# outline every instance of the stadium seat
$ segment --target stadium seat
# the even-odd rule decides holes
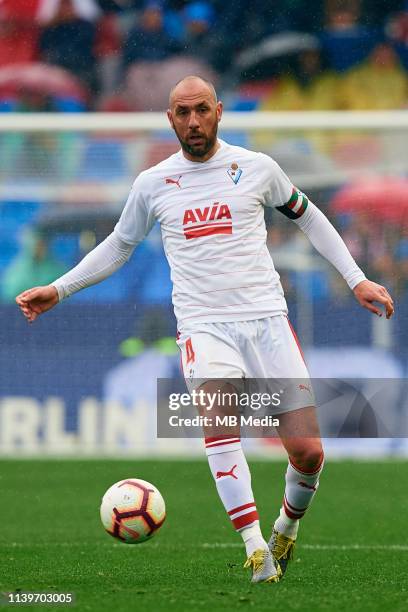
[[[35,201],[4,201],[0,203],[0,224],[2,228],[8,227],[10,230],[12,227],[16,228],[32,222],[36,219],[42,208],[42,203]]]
[[[248,112],[256,110],[259,104],[259,98],[254,98],[242,97],[240,96],[233,99],[228,110],[240,112]]]
[[[129,279],[125,266],[113,275],[105,280],[101,283],[92,286],[71,296],[70,303],[84,304],[88,303],[109,304],[115,304],[128,301],[131,299],[135,302],[136,296],[129,296]]]
[[[55,258],[70,267],[74,265],[79,260],[80,256],[79,238],[78,234],[57,234],[50,239],[50,251]]]
[[[16,99],[12,98],[8,99],[4,99],[0,100],[0,113],[2,113],[15,112],[17,108],[18,104]]]
[[[97,139],[90,139],[86,144],[81,163],[79,165],[79,171],[78,180],[92,180],[107,181],[116,179],[128,175],[129,171],[127,164],[124,146],[121,141],[111,139],[107,140]]]
[[[43,207],[42,203],[38,202],[20,201],[4,201],[0,203],[0,271],[4,269],[18,253],[20,248],[20,239],[22,230],[28,225],[35,221]]]
[[[249,148],[250,144],[249,136],[248,132],[228,130],[228,132],[225,137],[231,145],[239,146]],[[223,138],[223,132],[221,126],[220,133],[221,138]]]
[[[81,101],[77,99],[68,97],[54,97],[53,100],[56,112],[63,112],[67,113],[78,112],[84,112],[87,110],[85,104]]]
[[[143,168],[147,168],[152,166],[162,161],[169,156],[175,153],[179,150],[179,146],[177,142],[173,138],[170,140],[168,138],[161,140],[154,140],[147,146],[146,156],[144,161]]]
[[[306,299],[315,301],[322,299],[328,299],[330,294],[330,290],[328,274],[322,270],[316,270],[308,272],[304,272],[300,274],[296,272],[291,272],[289,276],[292,285],[298,287]]]
[[[19,250],[19,245],[16,237],[12,236],[11,237],[1,230],[0,233],[0,241],[1,245],[0,254],[0,272],[5,269],[12,260],[17,254]]]

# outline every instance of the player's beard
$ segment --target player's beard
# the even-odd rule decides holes
[[[189,138],[192,136],[196,135],[201,137],[203,141],[202,144],[196,145],[194,143],[190,143],[182,138],[174,126],[174,130],[182,148],[186,152],[190,155],[194,157],[201,158],[207,155],[210,150],[215,146],[217,138],[218,124],[216,120],[209,136],[205,136],[202,132],[193,132],[187,137]]]

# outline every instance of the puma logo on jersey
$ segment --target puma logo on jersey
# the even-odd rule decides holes
[[[213,205],[202,208],[189,209],[184,212],[183,223],[184,234],[187,240],[204,236],[219,234],[232,234],[232,219],[229,205],[216,202]]]
[[[237,468],[237,464],[230,469],[230,470],[226,472],[221,471],[217,471],[216,475],[216,479],[227,476],[231,476],[234,479],[238,479],[238,477],[234,474],[234,470]]]
[[[166,184],[173,184],[177,185],[179,189],[181,189],[180,180],[182,176],[181,174],[177,180],[172,178],[166,178],[165,181]]]

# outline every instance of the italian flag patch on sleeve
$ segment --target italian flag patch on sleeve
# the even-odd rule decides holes
[[[289,218],[294,219],[301,217],[307,208],[309,202],[307,196],[297,189],[293,188],[292,194],[290,198],[287,203],[277,207],[277,210]]]

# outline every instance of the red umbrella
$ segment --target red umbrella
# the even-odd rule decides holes
[[[408,180],[403,178],[381,177],[383,178],[372,178],[359,181],[348,185],[336,193],[330,204],[331,210],[336,213],[356,213],[360,212],[370,216],[373,221],[389,221],[397,223],[401,223],[408,218]]]
[[[36,19],[40,3],[40,0],[2,0],[0,4],[0,16],[6,19],[18,19],[26,21]]]
[[[0,94],[6,92],[9,94],[13,93],[18,96],[19,91],[23,90],[55,96],[73,98],[85,102],[88,98],[88,93],[87,89],[78,78],[67,71],[59,67],[40,63],[32,64],[19,64],[0,68]]]

